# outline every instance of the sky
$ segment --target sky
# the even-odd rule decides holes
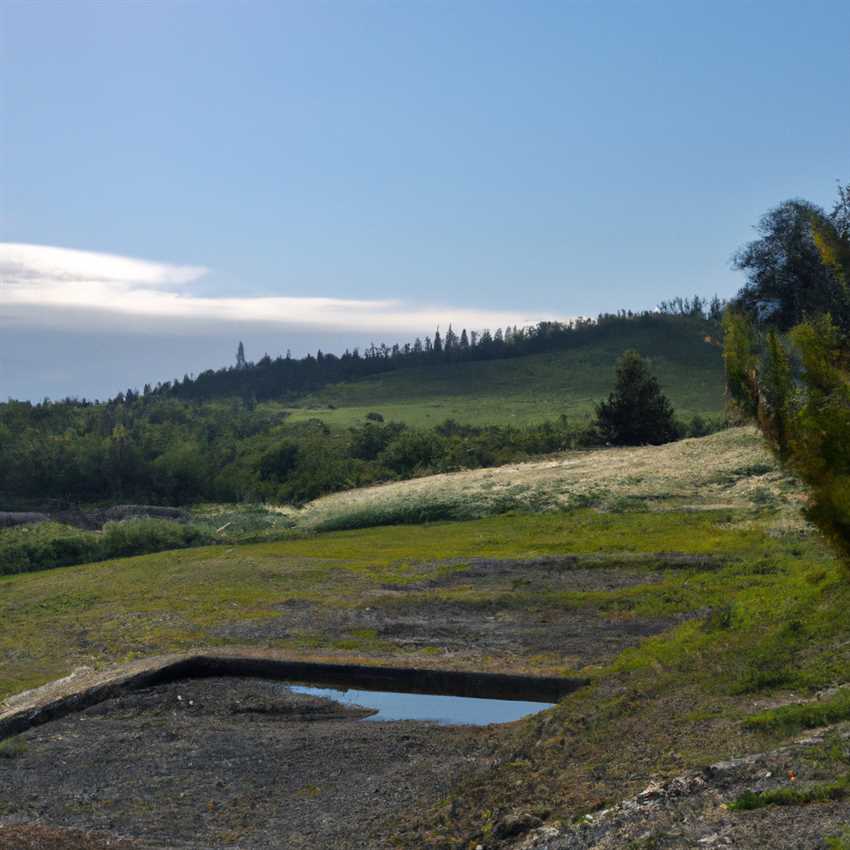
[[[156,0],[112,2],[0,0],[0,398],[95,397],[232,363],[238,340],[244,340],[248,358],[407,340],[448,325],[478,329],[652,306],[677,294],[733,295],[742,282],[729,261],[764,211],[791,196],[831,206],[837,180],[850,181],[850,3],[725,0],[507,2],[503,0],[309,0]]]

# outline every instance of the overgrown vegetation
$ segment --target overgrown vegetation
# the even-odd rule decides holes
[[[702,435],[720,427],[722,366],[717,348],[703,340],[712,324],[699,317],[659,315],[618,320],[576,332],[583,345],[562,353],[574,360],[542,362],[549,354],[483,362],[451,361],[425,367],[456,395],[460,409],[491,417],[490,423],[474,425],[457,417],[414,426],[368,407],[354,415],[348,409],[344,427],[330,427],[310,410],[295,415],[277,402],[257,403],[240,395],[230,399],[182,400],[167,392],[129,393],[104,404],[69,401],[39,404],[12,402],[0,405],[0,508],[46,507],[52,500],[57,503],[135,502],[153,504],[187,504],[199,501],[232,502],[272,501],[299,504],[326,493],[435,472],[490,466],[601,442],[589,420],[593,402],[611,387],[614,363],[624,344],[640,342],[667,377],[673,399],[681,398],[697,414],[675,426],[678,434]],[[411,368],[393,374],[400,383],[382,390],[387,410],[405,410],[392,404],[402,398],[421,406],[428,388],[421,372]],[[550,421],[540,421],[539,396],[549,394]],[[536,410],[534,418],[512,425],[516,411]],[[231,372],[236,377],[251,372],[247,368]],[[511,392],[526,393],[512,401]]]
[[[737,303],[726,311],[724,353],[730,391],[741,412],[756,421],[776,454],[811,487],[810,518],[850,557],[850,191],[840,187],[838,202],[830,215],[804,202],[790,202],[768,214],[760,225],[762,237],[743,250],[739,263],[751,276]]]
[[[837,780],[823,783],[817,783],[800,787],[783,787],[760,792],[747,791],[735,800],[729,807],[732,811],[750,811],[774,805],[780,806],[801,805],[819,802],[825,802],[844,799],[850,796],[850,774]]]
[[[0,575],[32,571],[140,554],[197,546],[212,541],[212,537],[198,525],[151,518],[139,518],[106,524],[101,532],[86,531],[70,526],[54,523],[26,525],[0,531]]]
[[[746,727],[754,731],[779,732],[786,734],[793,734],[802,730],[821,727],[840,722],[850,720],[850,688],[844,688],[830,697],[818,701],[786,705],[750,716],[745,721]]]

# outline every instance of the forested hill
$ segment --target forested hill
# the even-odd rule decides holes
[[[374,345],[363,351],[356,349],[337,355],[320,351],[302,358],[264,356],[256,362],[247,362],[240,342],[235,364],[228,368],[208,371],[154,387],[146,386],[145,393],[164,394],[186,400],[203,400],[238,397],[253,401],[281,400],[290,402],[329,385],[355,381],[381,374],[438,365],[511,359],[537,354],[572,350],[612,343],[639,331],[647,347],[677,357],[685,366],[695,358],[702,364],[709,355],[705,350],[704,338],[719,336],[719,303],[706,310],[699,298],[693,302],[678,300],[672,305],[665,305],[667,312],[622,313],[566,323],[542,322],[533,327],[497,329],[494,333],[462,330],[458,333],[450,326],[443,336],[438,330],[434,336],[404,344]]]
[[[653,314],[615,317],[571,326],[541,325],[529,331],[458,340],[386,353],[383,349],[339,357],[264,360],[117,397],[103,404],[69,400],[39,404],[11,401],[0,405],[0,509],[14,510],[55,499],[65,503],[185,504],[201,500],[302,502],[328,492],[427,473],[496,465],[570,448],[598,445],[601,439],[592,426],[594,406],[613,390],[617,360],[627,348],[642,353],[675,408],[678,434],[698,436],[723,424],[724,382],[718,324],[702,315]]]

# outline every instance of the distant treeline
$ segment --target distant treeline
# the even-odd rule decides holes
[[[332,432],[321,421],[291,422],[279,405],[257,402],[296,393],[295,388],[370,374],[406,361],[409,355],[392,355],[372,352],[334,357],[272,360],[204,374],[195,380],[120,395],[104,404],[69,399],[38,404],[10,401],[0,405],[0,510],[37,506],[51,500],[74,503],[121,502],[184,504],[200,501],[281,501],[299,503],[333,491],[432,472],[495,465],[567,448],[597,445],[604,441],[586,421],[571,422],[564,416],[555,421],[526,427],[495,425],[479,428],[448,421],[434,428],[419,429],[387,421],[376,411],[355,428]],[[516,356],[616,337],[628,323],[648,324],[660,335],[684,323],[697,348],[704,333],[715,333],[718,325],[704,316],[701,303],[681,301],[663,314],[620,315],[569,325],[545,324],[523,331],[477,338],[470,351],[453,342],[421,356],[427,361],[485,355]],[[677,424],[678,434],[701,435],[720,425],[699,420]]]
[[[261,501],[301,503],[326,493],[424,474],[497,465],[570,448],[589,447],[604,442],[591,423],[570,423],[566,417],[536,425],[472,427],[449,420],[431,429],[416,428],[384,420],[377,412],[368,415],[361,424],[343,431],[332,431],[318,419],[289,423],[285,413],[238,399],[219,401],[188,401],[157,396],[90,405],[62,402],[39,406],[16,401],[0,405],[0,510],[87,503],[189,504],[201,501]],[[677,423],[677,435],[701,436],[722,425],[696,416],[690,423]]]
[[[594,319],[581,318],[568,322],[542,322],[530,327],[507,327],[494,330],[456,332],[450,324],[446,331],[402,344],[373,344],[363,350],[355,348],[340,355],[320,351],[296,359],[289,355],[272,358],[267,354],[256,362],[248,361],[240,341],[234,366],[144,387],[142,395],[166,395],[187,400],[236,397],[256,401],[293,399],[331,384],[356,380],[395,370],[433,364],[513,358],[568,349],[617,335],[624,325],[638,323],[653,325],[671,316],[686,317],[716,325],[718,330],[725,303],[715,296],[711,301],[696,296],[661,302],[657,310],[638,312],[623,310],[613,314],[602,314]],[[138,392],[129,390],[120,397],[133,399]]]

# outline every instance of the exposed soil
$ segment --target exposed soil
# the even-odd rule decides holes
[[[635,797],[587,818],[586,822],[561,829],[546,827],[531,832],[516,850],[620,850],[625,847],[640,850],[686,850],[690,848],[733,848],[749,850],[826,850],[828,837],[843,834],[850,826],[850,800],[844,799],[800,805],[769,806],[749,811],[730,810],[729,805],[746,791],[759,792],[778,788],[797,789],[836,780],[834,769],[824,769],[817,757],[817,749],[826,743],[847,750],[850,733],[846,730],[812,735],[798,743],[773,751],[715,764],[701,771],[692,771],[663,784],[653,783]]]
[[[516,660],[521,667],[526,660],[545,653],[557,656],[557,663],[572,670],[608,662],[623,650],[676,625],[679,618],[639,618],[628,612],[608,612],[586,605],[571,609],[563,604],[547,605],[543,593],[605,591],[662,581],[666,569],[717,569],[718,560],[671,554],[641,558],[628,558],[619,563],[586,556],[568,556],[530,560],[474,559],[441,562],[446,574],[405,584],[385,585],[371,596],[367,605],[352,608],[327,605],[303,600],[287,600],[275,606],[280,618],[231,623],[216,630],[220,635],[250,643],[289,639],[317,640],[324,645],[369,631],[384,644],[379,654],[431,649],[450,654],[470,669],[481,665],[484,656],[499,656],[501,664]],[[499,594],[513,595],[521,593],[542,595],[540,605],[501,604]],[[467,586],[476,593],[473,599],[441,598],[438,591],[461,591]]]
[[[367,722],[361,718],[370,712],[315,697],[294,694],[282,683],[249,679],[207,679],[177,682],[131,693],[24,733],[18,755],[0,760],[0,848],[127,848],[117,838],[139,840],[145,847],[214,848],[337,848],[341,850],[382,847],[397,811],[434,804],[464,772],[485,767],[490,730],[415,722]],[[51,829],[35,837],[43,843],[12,843],[16,823],[29,823],[19,834],[30,835],[33,821]],[[77,846],[60,828],[95,832]]]

